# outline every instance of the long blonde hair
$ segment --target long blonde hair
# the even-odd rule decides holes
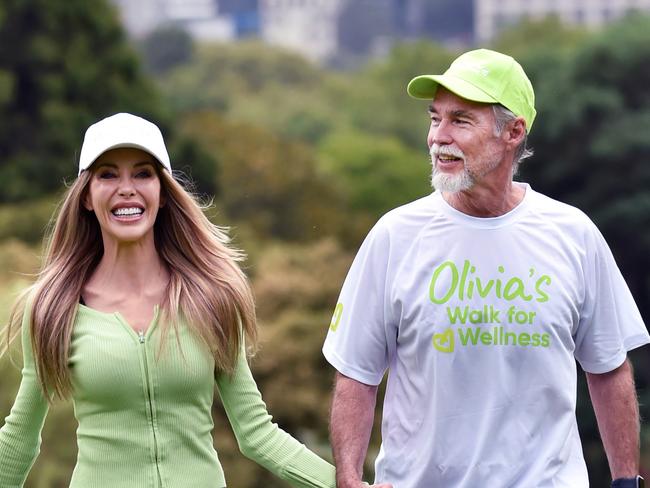
[[[217,369],[229,373],[233,371],[243,339],[252,350],[257,343],[257,334],[254,301],[248,280],[238,264],[244,254],[230,246],[225,230],[209,221],[196,197],[190,193],[166,171],[157,167],[164,205],[159,211],[154,227],[156,248],[169,269],[170,279],[161,308],[162,314],[161,327],[163,337],[182,320],[204,340],[213,355]],[[48,239],[43,263],[35,283],[21,294],[12,309],[7,329],[7,347],[19,333],[23,313],[29,313],[31,344],[41,386],[46,396],[68,397],[72,390],[70,372],[67,366],[73,326],[83,286],[103,256],[101,230],[95,215],[82,206],[92,174],[89,170],[83,172],[68,189],[55,215]]]

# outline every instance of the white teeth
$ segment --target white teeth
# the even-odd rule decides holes
[[[119,216],[126,216],[139,215],[143,213],[143,210],[139,208],[133,207],[129,208],[120,208],[113,211],[114,215]]]

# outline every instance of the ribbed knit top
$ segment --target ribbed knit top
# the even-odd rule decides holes
[[[77,432],[78,456],[70,484],[71,488],[219,488],[226,486],[224,474],[213,446],[211,409],[215,383],[242,452],[293,486],[304,488],[335,487],[334,468],[274,424],[266,409],[242,351],[233,376],[215,373],[214,360],[203,342],[186,326],[179,326],[178,342],[172,331],[163,350],[159,351],[160,337],[157,312],[145,333],[138,333],[117,313],[104,313],[79,304],[74,326],[69,361],[74,390],[73,397],[75,416],[79,424]],[[29,334],[28,319],[22,323],[24,363],[20,388],[13,407],[0,432],[0,488],[17,488],[22,486],[40,450],[41,432],[48,407],[37,378]]]

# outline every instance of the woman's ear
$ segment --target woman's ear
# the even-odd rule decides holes
[[[94,210],[92,206],[92,202],[90,196],[90,191],[87,189],[84,194],[82,198],[82,204],[85,209],[92,212]]]
[[[161,185],[159,200],[159,208],[163,208],[166,204],[167,200],[166,192]]]

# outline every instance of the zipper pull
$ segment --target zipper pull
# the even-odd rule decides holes
[[[144,332],[142,330],[139,330],[138,333],[139,339],[139,341],[142,345],[145,341],[145,339]]]

